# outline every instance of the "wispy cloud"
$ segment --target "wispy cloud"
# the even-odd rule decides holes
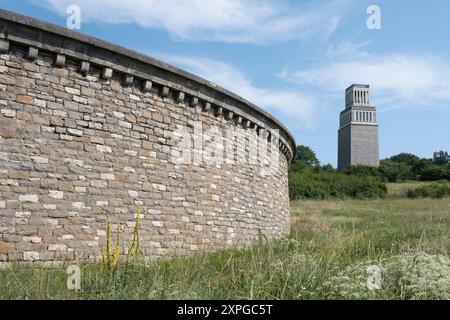
[[[327,37],[336,30],[340,20],[339,11],[344,6],[343,1],[331,1],[318,4],[309,2],[305,4],[291,3],[272,0],[125,0],[33,0],[37,4],[42,5],[62,15],[66,14],[66,9],[69,5],[76,4],[80,6],[82,13],[82,21],[89,21],[119,24],[124,23],[135,23],[144,28],[155,28],[166,30],[174,39],[199,41],[200,40],[243,43],[263,44],[275,41],[286,41],[298,39],[304,39],[320,35]]]
[[[350,40],[351,41],[346,41],[334,42],[330,43],[328,47],[328,53],[330,56],[349,55],[354,55],[361,51],[361,49],[362,49],[368,46],[373,42],[371,41],[354,42]]]
[[[353,83],[366,83],[371,85],[376,101],[386,108],[395,108],[416,106],[429,107],[450,107],[450,66],[437,56],[428,54],[420,55],[401,55],[395,54],[379,56],[375,56],[363,53],[353,59],[344,61],[331,63],[322,67],[298,71],[288,77],[300,84],[319,88],[329,93],[343,92],[346,87]]]
[[[188,57],[184,56],[155,54],[162,59],[179,67],[183,68],[219,85],[239,95],[264,109],[269,112],[287,119],[291,128],[296,128],[300,126],[313,127],[314,110],[316,110],[317,102],[315,98],[295,91],[266,88],[258,88],[240,71],[234,67],[224,62],[206,58]]]

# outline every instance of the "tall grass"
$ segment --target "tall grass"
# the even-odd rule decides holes
[[[450,199],[428,200],[412,200],[399,198],[386,200],[303,201],[292,202],[292,216],[291,231],[288,237],[269,243],[262,240],[246,250],[229,250],[186,257],[134,262],[126,268],[119,266],[117,275],[112,282],[105,280],[99,264],[82,264],[82,288],[78,291],[71,291],[66,288],[67,275],[64,266],[47,269],[29,266],[23,267],[18,266],[0,272],[0,299],[335,299],[369,298],[400,299],[448,298],[450,293],[450,284],[446,278],[441,281],[443,288],[438,292],[422,287],[416,276],[424,271],[420,268],[438,270],[432,274],[422,276],[431,284],[438,277],[444,277],[437,271],[450,267],[448,260],[450,221]],[[381,290],[368,291],[365,285],[366,267],[373,264],[379,265],[387,269]],[[420,266],[415,262],[424,260]]]

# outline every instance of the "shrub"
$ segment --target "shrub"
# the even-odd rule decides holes
[[[328,172],[323,171],[319,172],[315,172],[306,170],[304,171],[291,171],[289,174],[289,192],[291,200],[302,199],[318,199],[316,200],[329,199],[364,198],[374,198],[385,197],[387,192],[386,185],[377,178],[369,176],[351,176],[340,173]]]
[[[413,154],[407,153],[400,153],[389,158],[389,160],[390,160],[397,163],[405,163],[411,165],[412,165],[420,161],[421,159],[417,156]]]
[[[348,175],[365,176],[375,176],[373,177],[379,176],[379,171],[377,167],[370,166],[366,165],[355,165],[347,168],[344,172],[344,173]]]
[[[432,164],[428,164],[423,170],[421,174],[420,179],[424,181],[435,181],[445,179],[450,179],[448,170],[447,166]]]
[[[416,176],[413,174],[411,166],[409,164],[397,162],[390,160],[382,160],[378,169],[379,174],[381,178],[385,181],[394,182],[399,182],[407,180],[415,180]]]
[[[406,195],[410,198],[417,198],[421,197],[426,198],[424,197],[435,198],[442,198],[448,195],[450,195],[450,188],[447,184],[443,183],[435,183],[428,185],[419,187],[415,189],[408,190]]]

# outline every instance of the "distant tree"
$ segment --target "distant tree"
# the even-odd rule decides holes
[[[331,173],[336,172],[336,170],[331,164],[327,164],[323,166],[322,165],[321,169],[323,172],[327,172]]]
[[[442,165],[449,164],[450,162],[450,155],[445,151],[437,151],[439,152],[434,152],[433,157],[433,163],[438,165]]]
[[[400,154],[390,157],[389,160],[390,160],[397,163],[405,163],[411,165],[412,165],[420,161],[421,159],[417,156],[413,154],[407,153],[400,153]]]
[[[405,163],[392,161],[393,160],[382,160],[378,169],[379,173],[383,180],[391,182],[398,182],[412,179],[416,179],[415,178],[412,172],[411,166]]]
[[[414,177],[414,180],[419,180],[425,168],[430,164],[432,164],[432,160],[423,158],[411,165],[412,173]]]
[[[311,167],[309,165],[302,161],[293,161],[289,168],[289,172],[292,172],[303,173],[312,171]]]
[[[382,172],[389,181],[419,180],[423,170],[428,163],[430,163],[430,160],[420,158],[414,154],[406,153],[401,153],[382,161],[385,165],[380,166],[380,172]]]
[[[312,167],[317,167],[320,165],[320,161],[317,158],[315,153],[310,147],[302,145],[300,145],[296,147],[296,155],[295,160],[300,161],[301,161]]]
[[[424,169],[421,174],[420,179],[424,181],[434,181],[446,179],[450,179],[449,175],[448,166],[434,164],[432,163],[427,165]]]

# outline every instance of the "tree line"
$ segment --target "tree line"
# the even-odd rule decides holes
[[[421,158],[413,154],[407,153],[402,153],[380,161],[380,166],[376,168],[374,167],[359,165],[350,167],[343,172],[349,175],[369,175],[377,177],[386,182],[422,181],[427,181],[450,180],[450,157],[447,151],[439,151],[433,153],[433,158],[429,159],[425,158]]]
[[[299,145],[296,149],[296,156],[289,170],[289,191],[291,199],[320,199],[371,198],[385,197],[387,193],[386,182],[398,182],[419,180],[424,181],[450,180],[450,157],[447,151],[439,151],[434,153],[431,159],[422,158],[409,153],[402,153],[380,161],[380,167],[374,167],[362,165],[351,166],[343,172],[339,172],[330,164],[322,165],[313,150],[307,146]]]

